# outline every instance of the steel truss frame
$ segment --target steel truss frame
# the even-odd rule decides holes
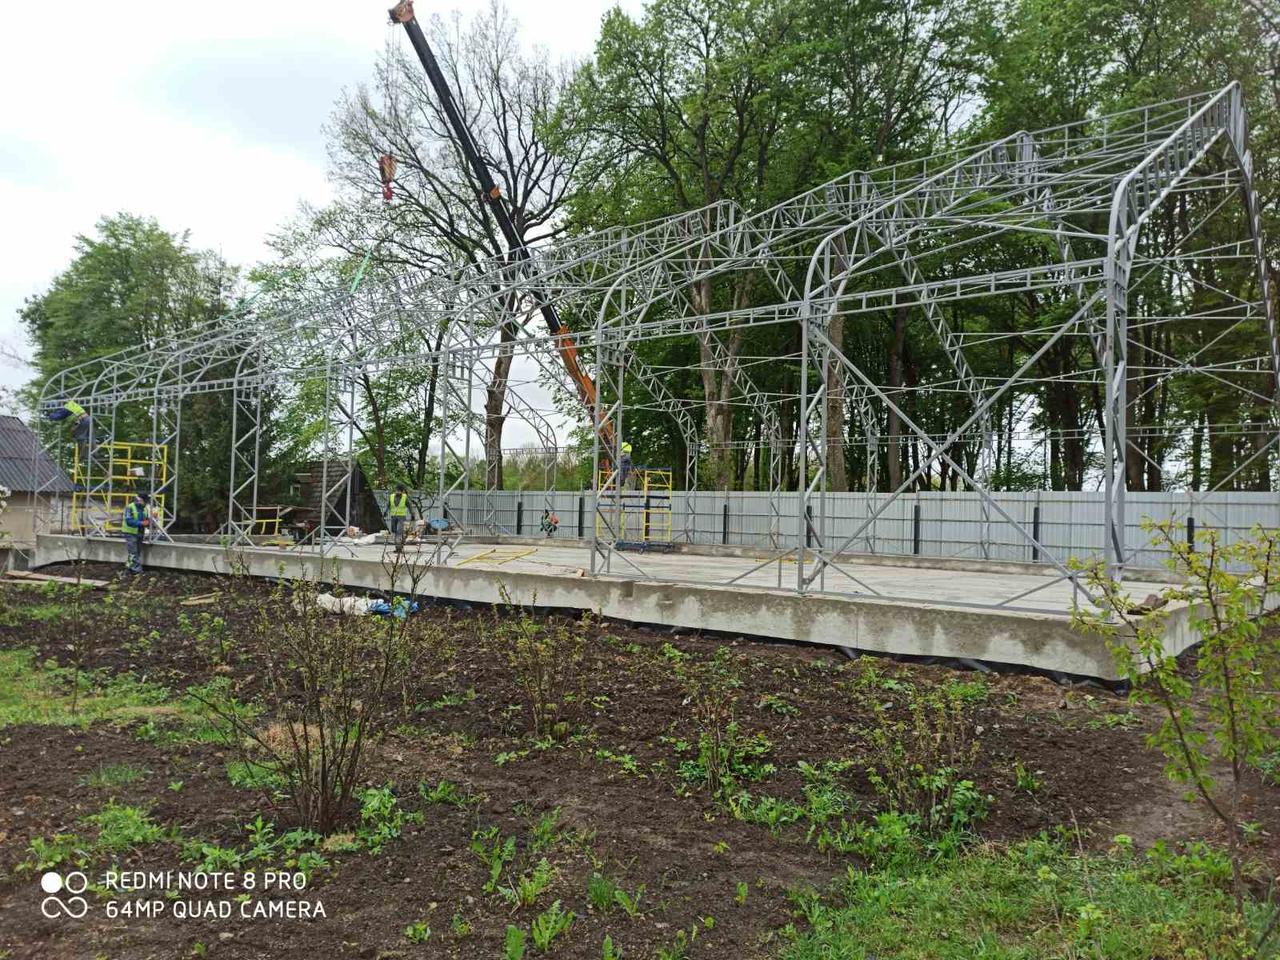
[[[854,171],[758,213],[724,201],[666,218],[558,240],[523,260],[499,258],[367,285],[356,292],[320,292],[251,303],[237,313],[145,352],[113,355],[62,371],[43,385],[40,407],[77,399],[114,440],[121,408],[148,407],[153,438],[175,450],[162,532],[177,516],[183,400],[197,393],[225,390],[233,396],[227,535],[248,542],[255,526],[264,394],[323,382],[321,550],[349,525],[361,379],[394,370],[439,370],[439,477],[431,509],[449,513],[451,497],[469,491],[481,420],[474,398],[493,379],[496,360],[513,353],[530,358],[567,410],[577,403],[556,356],[557,339],[538,331],[538,298],[548,297],[579,332],[572,335],[598,386],[590,423],[593,478],[591,497],[591,573],[648,577],[644,559],[622,552],[617,468],[628,412],[642,406],[666,413],[686,452],[685,475],[696,489],[699,459],[712,451],[686,399],[672,393],[665,372],[643,361],[641,342],[678,336],[696,340],[703,363],[728,385],[729,404],[760,423],[761,450],[767,449],[768,554],[757,569],[795,559],[794,590],[874,595],[847,562],[855,546],[873,550],[876,521],[940,465],[982,504],[976,555],[987,557],[992,523],[1004,522],[1058,574],[1083,596],[1079,576],[993,497],[995,409],[1012,396],[1054,382],[1036,367],[1049,350],[1078,341],[1092,360],[1069,376],[1102,389],[1099,453],[1106,511],[1106,563],[1120,577],[1136,553],[1126,539],[1127,469],[1140,451],[1128,429],[1130,406],[1175,376],[1207,376],[1267,406],[1271,436],[1236,471],[1276,458],[1280,339],[1267,269],[1241,89],[1234,86],[1191,96],[870,170]],[[887,383],[846,347],[841,329],[895,311],[924,324],[946,364],[925,383]],[[867,445],[866,489],[878,486],[879,452],[909,439],[925,453],[848,532],[836,535],[828,468],[854,435]],[[796,389],[786,398],[764,392],[741,351],[745,332],[772,325],[799,327]],[[1052,316],[1035,329],[967,331],[957,323],[959,306],[977,301],[998,306],[1018,296],[1052,305]],[[1144,346],[1142,364],[1129,363],[1135,336],[1149,326],[1192,319],[1220,331],[1191,356],[1170,356]],[[1255,291],[1213,290],[1218,306],[1196,307],[1197,265],[1228,261],[1247,264]],[[503,413],[527,423],[552,463],[562,446],[548,417],[511,384]],[[1029,345],[1019,368],[996,379],[981,374],[972,353],[1017,334]],[[1266,353],[1227,364],[1213,352],[1230,331],[1265,323]],[[955,397],[959,411],[945,436],[930,436],[912,412],[922,396]],[[1206,243],[1206,228],[1239,213],[1245,234],[1228,243]],[[785,517],[781,505],[787,462],[798,462],[798,513]],[[481,527],[500,533],[493,485],[485,482]],[[986,269],[982,254],[1000,248],[1017,250],[1020,266]],[[1196,211],[1196,222],[1151,225],[1176,203]],[[795,428],[783,421],[786,402],[800,410]],[[692,541],[695,517],[687,510],[681,538]],[[66,451],[57,434],[45,431],[56,456]],[[443,329],[448,337],[434,350],[429,333]],[[1016,606],[1028,591],[998,602]]]

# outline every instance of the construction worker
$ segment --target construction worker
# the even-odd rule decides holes
[[[76,420],[87,413],[83,407],[73,400],[68,400],[59,406],[47,411],[45,415],[48,420],[58,422],[69,419]]]
[[[558,515],[550,511],[550,509],[544,509],[540,523],[540,529],[548,538],[554,536],[558,528],[560,521]]]
[[[621,455],[619,461],[619,479],[618,483],[620,488],[628,488],[628,482],[633,469],[632,456],[632,445],[628,442],[623,442],[621,446]]]
[[[56,422],[71,420],[71,435],[76,446],[79,463],[79,472],[87,473],[89,466],[89,458],[94,441],[92,419],[89,413],[74,400],[67,400],[61,406],[47,411],[45,415],[48,420]]]
[[[392,533],[398,550],[402,549],[404,543],[405,529],[408,513],[409,500],[406,488],[403,484],[398,484],[395,489],[389,497],[388,520],[388,529]]]
[[[141,557],[142,547],[145,535],[152,523],[149,506],[149,498],[139,491],[125,508],[123,522],[123,532],[125,537],[127,554],[126,559],[126,573],[131,576],[143,573]]]

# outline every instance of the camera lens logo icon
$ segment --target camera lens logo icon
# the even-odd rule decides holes
[[[88,902],[81,894],[87,889],[88,883],[87,877],[83,872],[73,871],[64,876],[53,870],[43,874],[40,881],[42,890],[48,895],[41,901],[41,912],[47,919],[55,919],[62,915],[75,920],[84,917],[88,910]]]

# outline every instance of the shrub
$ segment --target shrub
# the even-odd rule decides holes
[[[534,905],[543,892],[549,888],[555,877],[554,871],[549,861],[545,857],[540,859],[531,871],[514,879],[510,885],[499,889],[500,894],[514,907],[529,907]]]
[[[288,588],[282,584],[260,608],[251,629],[257,635],[253,648],[260,652],[265,689],[263,711],[271,721],[260,727],[257,712],[233,701],[228,687],[211,685],[191,693],[205,706],[243,762],[277,773],[302,825],[328,834],[352,813],[354,792],[363,775],[366,743],[385,728],[389,719],[387,708],[393,697],[393,673],[404,660],[408,618],[335,617],[323,611],[315,601],[320,589],[314,581],[300,581]]]
[[[576,625],[558,621],[544,624],[523,607],[510,608],[505,612],[494,612],[493,638],[510,670],[527,712],[529,730],[534,736],[563,738],[568,735],[573,709],[583,701],[581,684],[584,638],[590,624],[588,616]]]
[[[720,799],[729,796],[738,782],[744,780],[759,781],[776,769],[764,760],[773,746],[762,734],[744,735],[735,717],[740,679],[728,647],[719,647],[711,660],[673,659],[675,673],[686,694],[685,703],[689,708],[696,734],[697,758],[681,764],[679,772],[685,781],[702,785],[711,796]]]
[[[593,872],[588,879],[587,888],[588,901],[593,908],[601,912],[609,910],[614,904],[615,893],[619,890],[617,883],[610,878],[598,872]]]
[[[427,920],[419,920],[407,925],[404,929],[404,935],[407,940],[412,943],[419,944],[425,943],[431,938],[431,929]]]
[[[99,834],[96,845],[100,851],[114,855],[122,854],[137,846],[156,842],[163,836],[163,830],[151,818],[147,810],[138,806],[120,805],[113,799],[99,812],[86,817],[84,821],[99,827]]]
[[[887,701],[882,695],[868,697],[874,723],[867,732],[869,753],[868,778],[889,811],[909,816],[923,832],[931,835],[967,830],[984,817],[990,800],[979,793],[967,775],[973,770],[980,749],[969,698],[951,684],[925,690],[907,686],[900,701]]]
[[[486,894],[496,892],[504,867],[515,859],[515,837],[502,838],[499,827],[493,826],[483,830],[474,831],[469,848],[489,870],[489,878],[483,889]]]
[[[547,952],[555,939],[569,929],[575,917],[573,912],[564,910],[560,900],[555,900],[552,905],[535,917],[531,925],[531,933],[533,941],[540,951]]]
[[[70,656],[69,665],[73,668],[76,681],[72,689],[71,711],[74,715],[79,708],[80,677],[88,663],[95,658],[104,633],[99,623],[93,621],[88,614],[90,606],[87,587],[82,583],[84,577],[83,542],[77,540],[76,555],[73,565],[73,575],[76,582],[64,590],[60,590],[53,584],[48,584],[59,601],[57,607],[63,620],[62,630]]]

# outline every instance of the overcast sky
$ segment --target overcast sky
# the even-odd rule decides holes
[[[153,216],[168,230],[190,229],[192,244],[220,251],[233,264],[248,265],[267,256],[263,238],[294,213],[300,200],[322,203],[329,194],[322,127],[342,89],[371,78],[375,57],[387,42],[407,43],[402,28],[386,25],[389,0],[310,0],[306,3],[229,0],[198,4],[135,0],[115,4],[94,0],[69,0],[56,4],[6,4],[0,47],[0,251],[0,343],[24,355],[30,351],[15,315],[25,298],[42,291],[70,259],[76,234],[90,232],[98,217],[122,211]],[[591,53],[601,18],[613,0],[506,0],[527,44],[545,47],[554,57],[581,58]],[[0,386],[27,381],[30,372],[0,359]],[[453,1],[420,2],[416,6],[419,19],[455,10]],[[624,9],[638,10],[640,0],[623,0]]]

